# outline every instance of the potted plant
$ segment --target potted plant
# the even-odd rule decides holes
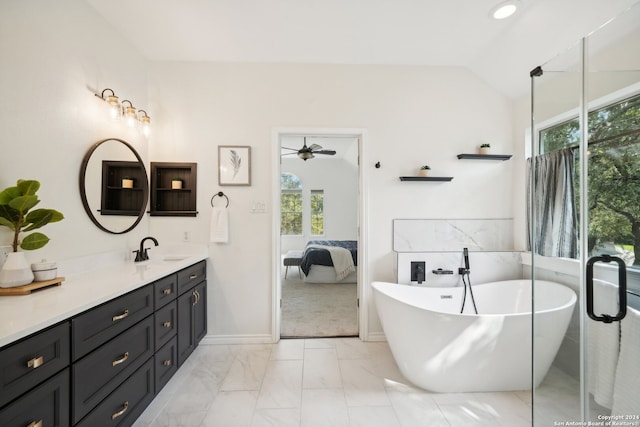
[[[421,176],[425,177],[428,176],[430,169],[431,169],[429,165],[424,165],[420,167],[418,175]]]
[[[174,189],[182,189],[182,185],[183,183],[182,178],[177,177],[173,177],[171,181],[171,188]]]
[[[122,188],[133,188],[134,182],[133,178],[129,177],[130,176],[126,176],[122,178]]]
[[[480,145],[479,150],[479,154],[489,154],[491,146],[489,143],[484,143]]]
[[[7,227],[13,232],[12,247],[13,252],[7,253],[7,258],[0,272],[0,287],[10,287],[19,286],[30,283],[35,279],[23,252],[18,252],[18,248],[25,250],[33,250],[41,248],[47,244],[50,239],[42,233],[36,232],[27,235],[20,239],[20,233],[27,232],[40,228],[49,223],[61,221],[64,217],[62,213],[52,209],[38,209],[32,210],[40,201],[36,193],[40,187],[40,183],[35,180],[18,180],[16,186],[7,188],[0,192],[0,225]]]

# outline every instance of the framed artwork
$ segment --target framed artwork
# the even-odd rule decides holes
[[[218,180],[220,185],[251,186],[251,146],[218,146]]]

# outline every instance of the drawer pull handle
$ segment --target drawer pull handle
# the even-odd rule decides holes
[[[112,413],[111,419],[114,420],[125,413],[127,411],[129,403],[127,402],[129,401],[125,401],[123,405],[122,409],[121,409],[113,414]]]
[[[197,292],[194,290],[192,293],[193,297],[194,297],[193,301],[192,306],[195,306],[198,302]]]
[[[163,363],[164,366],[171,366],[172,364],[172,362],[169,358],[168,360],[164,360]]]
[[[166,288],[168,289],[164,289],[163,292],[164,295],[170,295],[172,292],[171,288]]]
[[[129,315],[129,311],[127,310],[125,310],[122,314],[118,315],[112,317],[112,321],[114,322],[125,318]]]
[[[168,328],[172,327],[171,326],[171,322],[170,321],[166,321],[163,323],[163,327]]]
[[[116,360],[112,362],[112,366],[114,367],[124,362],[128,359],[129,355],[128,351],[127,353],[126,351],[123,356],[119,359]]]
[[[27,366],[30,368],[36,369],[37,368],[44,364],[44,360],[43,356],[38,356],[40,357],[34,358],[32,359],[27,362]]]
[[[43,421],[41,420],[37,420],[39,421],[34,421],[27,425],[29,426],[26,427],[42,427],[43,425]]]
[[[189,280],[192,280],[197,278],[199,276],[196,274],[192,274],[189,276]]]

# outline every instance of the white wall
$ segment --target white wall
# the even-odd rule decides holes
[[[156,62],[150,68],[150,94],[160,129],[149,148],[151,159],[159,161],[198,161],[198,218],[151,218],[151,234],[163,240],[180,239],[183,231],[191,230],[194,241],[207,242],[211,195],[222,189],[230,198],[230,243],[210,245],[212,263],[210,297],[209,333],[216,336],[266,337],[271,331],[273,253],[271,191],[273,180],[280,179],[272,169],[273,128],[363,128],[367,133],[362,146],[369,162],[359,165],[368,178],[368,266],[371,280],[394,280],[394,254],[392,250],[392,219],[397,218],[507,218],[512,216],[512,175],[514,162],[458,161],[455,154],[473,152],[481,142],[491,142],[496,153],[511,153],[513,149],[511,103],[463,68],[325,65],[232,64]],[[252,185],[248,187],[220,187],[217,183],[217,145],[252,145]],[[398,176],[415,174],[416,167],[426,162],[432,165],[432,174],[454,176],[453,181],[446,183],[400,182]],[[251,213],[252,201],[265,201],[267,214]],[[381,331],[374,308],[370,304],[371,332]],[[379,170],[373,166],[378,160],[382,164]]]
[[[53,238],[50,244],[28,256],[58,260],[94,253],[131,248],[149,233],[162,242],[182,241],[185,231],[193,242],[208,242],[210,199],[220,189],[230,198],[230,243],[210,245],[209,333],[212,337],[266,340],[271,337],[273,254],[271,191],[274,183],[272,133],[274,128],[343,128],[367,130],[362,146],[366,162],[360,165],[366,181],[368,257],[366,264],[372,280],[394,280],[395,255],[392,250],[392,219],[398,218],[512,218],[513,174],[521,164],[521,154],[514,151],[512,103],[463,68],[433,67],[147,62],[81,0],[28,0],[0,2],[0,139],[3,150],[0,183],[4,189],[20,177],[40,179],[42,206],[60,209],[67,218],[42,230]],[[109,235],[97,229],[88,219],[81,205],[77,180],[82,157],[91,144],[106,137],[120,137],[132,143],[146,161],[192,161],[198,163],[197,218],[145,218],[135,231],[126,235]],[[91,92],[107,87],[148,111],[153,121],[153,133],[148,141],[103,118],[103,104]],[[250,145],[252,149],[252,185],[248,187],[220,187],[217,183],[217,145]],[[515,154],[511,162],[457,161],[457,153],[473,152],[481,142],[492,142],[495,152]],[[422,163],[430,163],[434,175],[454,176],[449,183],[399,182],[399,175],[411,175]],[[381,332],[373,304],[369,304],[370,332]],[[265,213],[252,213],[254,201],[266,204]],[[380,160],[380,170],[373,167]]]
[[[123,250],[139,241],[147,230],[146,217],[135,231],[123,236],[109,235],[95,227],[83,210],[79,192],[78,179],[82,158],[91,145],[101,139],[115,137],[127,140],[137,149],[143,159],[147,159],[147,141],[121,124],[107,121],[104,102],[92,94],[110,86],[122,99],[129,98],[138,108],[147,108],[147,88],[146,61],[135,51],[83,1],[71,0],[50,1],[42,0],[11,1],[0,2],[0,145],[0,189],[15,185],[17,178],[36,179],[41,182],[40,207],[57,209],[66,216],[62,222],[47,225],[41,230],[51,238],[50,243],[40,250],[27,252],[27,257],[33,261],[45,258],[54,261],[114,250]],[[9,243],[9,234],[6,228],[0,229],[0,245]]]

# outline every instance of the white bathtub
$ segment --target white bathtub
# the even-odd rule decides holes
[[[416,386],[435,392],[461,392],[527,390],[532,388],[531,371],[531,282],[527,280],[512,280],[472,286],[479,315],[472,314],[472,305],[468,294],[464,314],[460,314],[463,287],[432,288],[373,281],[374,298],[382,325],[392,353],[403,375]],[[575,293],[564,285],[546,281],[535,281],[536,316],[535,329],[535,386],[539,384],[546,374],[557,352],[565,334],[577,299]]]

